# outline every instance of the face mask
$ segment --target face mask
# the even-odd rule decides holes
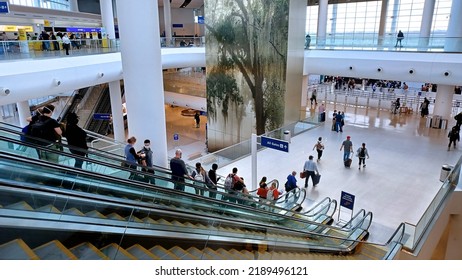
[[[145,145],[145,147],[144,145],[145,149],[150,149],[150,145]]]

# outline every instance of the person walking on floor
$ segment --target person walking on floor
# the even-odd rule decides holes
[[[303,170],[305,171],[303,171],[305,174],[305,186],[303,187],[307,188],[308,186],[308,180],[311,176],[312,184],[313,182],[313,187],[316,187],[315,183],[314,185],[315,180],[314,176],[317,175],[319,175],[319,171],[318,170],[317,165],[313,160],[314,157],[311,154],[306,162],[305,162]]]
[[[353,145],[351,139],[350,141],[351,137],[349,136],[347,136],[347,139],[343,141],[341,146],[340,149],[341,152],[343,148],[344,153],[343,158],[344,162],[345,161],[349,159],[350,159],[350,153],[354,152],[353,151]]]
[[[361,170],[361,165],[362,163],[363,165],[362,167],[365,168],[366,166],[365,161],[366,155],[369,160],[369,156],[367,148],[365,143],[362,143],[362,145],[357,151],[357,156],[359,159],[359,170]]]
[[[317,161],[318,163],[321,159],[323,152],[324,148],[325,148],[323,143],[322,142],[322,137],[319,137],[316,144],[314,145],[313,150],[315,150],[316,148],[317,154]]]
[[[450,149],[450,147],[453,142],[454,149],[456,149],[456,141],[460,141],[459,130],[457,126],[454,126],[448,134],[449,141],[448,148],[448,152]]]

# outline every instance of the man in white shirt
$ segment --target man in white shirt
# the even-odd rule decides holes
[[[308,180],[311,176],[311,179],[313,183],[313,187],[317,187],[316,186],[314,182],[315,179],[314,178],[315,175],[319,175],[319,171],[318,170],[317,165],[313,160],[314,157],[311,154],[309,157],[309,160],[305,162],[304,166],[305,180],[305,188],[309,187],[308,186]]]

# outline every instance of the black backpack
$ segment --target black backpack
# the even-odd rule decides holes
[[[39,120],[34,123],[29,125],[29,130],[28,136],[34,137],[32,138],[28,137],[28,142],[40,145],[48,145],[48,143],[53,141],[49,139],[50,137],[46,132],[46,127],[49,122],[51,119],[44,120],[46,121]]]
[[[359,153],[359,157],[363,158],[364,156],[365,158],[365,148],[361,148]]]

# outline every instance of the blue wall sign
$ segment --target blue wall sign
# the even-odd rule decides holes
[[[285,152],[289,152],[289,144],[288,142],[277,139],[261,136],[261,144],[262,146],[274,149]]]
[[[74,27],[73,27],[66,28],[66,31],[69,32],[101,32],[101,28],[90,28]]]
[[[0,13],[7,14],[5,13],[9,13],[9,9],[8,2],[4,1],[0,1]]]
[[[341,194],[340,205],[351,210],[353,210],[355,198],[355,196],[346,192],[342,191]]]
[[[93,119],[96,120],[110,120],[110,114],[102,113],[94,113],[93,115]]]
[[[183,28],[183,24],[172,24],[172,28]]]
[[[179,139],[179,134],[175,133],[173,136],[173,140],[176,141],[180,140]]]
[[[204,16],[198,16],[198,24],[204,24],[205,23],[204,18]]]

